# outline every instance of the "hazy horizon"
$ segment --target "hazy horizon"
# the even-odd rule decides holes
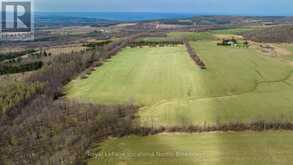
[[[67,11],[65,12],[36,12],[35,14],[36,16],[45,17],[55,17],[53,16],[62,17],[84,18],[96,19],[114,21],[147,21],[151,20],[170,19],[187,19],[198,16],[231,16],[238,17],[236,16],[249,17],[288,17],[286,16],[268,16],[270,15],[265,16],[247,15],[231,15],[203,14],[181,13],[156,12],[75,12]]]
[[[292,15],[278,15],[262,14],[264,15],[258,14],[260,15],[252,14],[238,14],[220,13],[207,13],[209,12],[204,13],[200,13],[182,12],[159,12],[149,11],[34,11],[37,13],[118,13],[140,13],[157,14],[183,14],[195,16],[253,16],[260,17],[264,16],[271,17],[269,16],[276,17],[293,17],[293,13]]]
[[[35,13],[36,16],[43,17],[59,17],[80,18],[85,18],[102,20],[117,21],[148,21],[152,20],[169,19],[187,19],[198,16],[235,16],[233,17],[241,16],[245,17],[245,16],[245,15],[210,15],[201,14],[183,13],[177,13],[157,12],[72,12],[66,11],[68,12],[39,12]],[[258,17],[258,16],[248,15],[246,15],[246,17]],[[279,16],[269,16],[272,17],[281,17]],[[259,16],[260,17],[267,17],[265,16]],[[283,17],[285,16],[280,16]]]
[[[150,0],[146,1],[128,0],[98,0],[100,1],[92,0],[75,0],[74,2],[70,2],[51,0],[39,0],[35,2],[35,11],[42,12],[111,12],[109,13],[117,12],[125,12],[130,13],[134,12],[147,13],[185,13],[197,15],[226,15],[249,16],[293,16],[293,2],[289,0],[282,0],[269,2],[265,0],[238,0],[240,1],[224,0],[220,1],[214,0],[183,0],[179,1],[175,0]]]

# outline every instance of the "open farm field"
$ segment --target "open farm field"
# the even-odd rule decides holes
[[[88,79],[77,79],[70,83],[67,89],[68,98],[77,99],[87,102],[92,102],[100,104],[116,104],[131,103],[143,106],[138,113],[138,120],[141,125],[149,127],[158,127],[163,126],[167,127],[224,123],[237,122],[249,122],[258,120],[271,121],[293,121],[293,104],[291,100],[293,99],[293,89],[292,84],[293,70],[292,65],[285,63],[278,59],[267,57],[260,54],[253,48],[239,48],[223,47],[217,46],[215,41],[191,42],[194,48],[206,64],[208,69],[202,70],[196,66],[187,53],[183,46],[177,47],[145,48],[127,48],[111,59],[91,74]]]
[[[288,54],[285,54],[288,56],[284,56],[285,59],[293,62],[293,44],[291,43],[284,43],[286,44],[281,44],[281,46],[279,46],[287,50],[288,52]]]
[[[89,26],[68,26],[70,27],[65,27],[53,29],[43,30],[49,32],[50,34],[65,35],[75,35],[84,34],[92,32],[99,29],[97,29],[97,28]]]
[[[209,40],[213,40],[215,38],[213,34],[209,32],[197,32],[199,33],[191,32],[170,32],[169,34],[168,32],[168,37],[175,38],[187,38],[187,39],[192,41]]]
[[[219,30],[213,30],[206,32],[172,32],[168,33],[168,37],[173,38],[179,38],[183,37],[188,39],[189,40],[194,41],[209,40],[213,40],[217,38],[233,38],[240,39],[244,38],[239,34],[246,32],[252,31],[256,29],[257,28],[242,27],[238,27],[240,28],[230,28]]]
[[[266,132],[258,132],[220,133],[219,132],[211,133],[189,134],[161,134],[153,136],[141,137],[133,136],[117,139],[110,139],[99,145],[98,150],[93,149],[92,153],[93,159],[89,160],[88,165],[95,165],[100,164],[107,165],[136,165],[141,164],[164,165],[195,165],[230,165],[234,164],[241,165],[258,165],[262,164],[269,165],[273,165],[277,164],[288,165],[293,161],[292,151],[293,141],[292,142],[293,132],[271,131]]]
[[[202,92],[195,92],[189,97],[170,100],[162,100],[156,104],[144,107],[140,114],[142,125],[153,126],[179,126],[198,125],[222,123],[237,122],[250,122],[258,120],[273,121],[293,121],[292,106],[291,100],[293,99],[292,94],[292,66],[275,59],[261,55],[253,48],[248,49],[224,47],[217,47],[213,42],[194,42],[193,45],[208,67],[207,71],[203,72],[199,70],[193,72],[200,77],[197,83],[201,87],[197,88]]]
[[[83,101],[93,101],[97,103],[106,103],[111,104],[132,102],[136,104],[147,105],[155,103],[159,100],[164,99],[170,99],[185,96],[190,88],[196,90],[197,86],[195,81],[192,80],[193,88],[191,84],[185,86],[185,79],[189,77],[193,77],[192,71],[198,69],[197,67],[189,57],[184,47],[180,46],[181,47],[141,48],[126,48],[116,56],[109,60],[105,64],[90,75],[88,79],[78,79],[74,81],[68,86],[68,98],[77,98]]]
[[[236,28],[230,28],[219,30],[213,30],[210,32],[217,34],[233,34],[235,35],[240,34],[246,32],[252,31],[257,29],[259,28],[253,27],[255,28],[249,27],[240,27]]]

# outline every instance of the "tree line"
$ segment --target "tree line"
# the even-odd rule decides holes
[[[0,75],[8,74],[12,74],[16,73],[25,72],[31,71],[39,69],[43,66],[43,62],[41,61],[34,61],[36,62],[32,62],[23,64],[15,64],[11,65],[7,64],[0,64]]]
[[[41,50],[33,49],[28,49],[23,51],[17,52],[12,52],[4,53],[0,54],[0,75],[12,74],[17,73],[22,73],[37,70],[41,68],[44,65],[45,57],[51,56],[51,53],[47,53],[45,50],[39,49]]]
[[[83,44],[83,46],[91,48],[102,47],[106,45],[111,43],[113,41],[111,40],[104,40],[106,41],[93,42],[85,44]]]
[[[194,50],[190,44],[187,40],[184,40],[184,44],[187,49],[187,51],[190,56],[198,66],[202,69],[207,69],[206,65],[205,64],[200,58]]]
[[[183,41],[181,40],[170,40],[154,41],[146,41],[142,40],[140,41],[136,41],[132,42],[127,46],[134,47],[140,47],[144,46],[155,47],[160,46],[158,47],[171,46],[183,45]]]
[[[12,59],[23,56],[27,54],[29,54],[37,52],[37,50],[33,49],[28,49],[26,50],[17,52],[13,52],[1,53],[0,56],[0,61],[2,61]]]

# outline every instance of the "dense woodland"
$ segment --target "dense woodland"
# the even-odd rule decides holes
[[[289,25],[287,25],[280,27],[280,26],[263,29],[245,33],[243,34],[246,39],[251,40],[258,42],[275,43],[286,42],[291,43],[289,42],[293,42],[293,26]]]
[[[76,53],[58,55],[50,57],[41,69],[33,73],[26,79],[24,83],[16,84],[9,87],[5,87],[4,91],[0,93],[1,98],[0,101],[2,112],[0,119],[0,164],[18,164],[22,165],[27,164],[80,164],[82,160],[86,159],[85,154],[90,145],[110,135],[115,136],[122,136],[131,132],[131,124],[135,112],[138,107],[134,105],[115,105],[111,106],[83,104],[73,102],[62,99],[63,94],[63,86],[78,75],[91,70],[96,67],[102,65],[101,61],[110,58],[123,48],[136,39],[147,34],[138,34],[119,40],[107,45],[101,50],[93,49]],[[13,93],[7,91],[12,89]]]
[[[136,107],[130,105],[118,106],[101,106],[86,104],[81,104],[59,100],[60,101],[55,101],[43,95],[34,99],[27,105],[11,121],[2,121],[0,129],[1,133],[0,140],[0,163],[5,165],[13,163],[22,165],[25,164],[40,164],[44,165],[48,164],[77,164],[81,160],[86,159],[85,155],[86,151],[91,144],[100,140],[110,135],[115,136],[122,136],[131,127],[131,123]]]
[[[32,97],[33,94],[37,93],[40,88],[41,90],[41,85],[36,83],[31,83],[31,84],[19,82],[16,82],[6,81],[5,80],[1,82],[0,91],[0,116],[2,116],[5,112],[8,109],[31,97]]]

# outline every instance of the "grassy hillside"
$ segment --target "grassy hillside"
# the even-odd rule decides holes
[[[181,38],[183,37],[188,39],[189,40],[194,41],[211,40],[215,39],[217,34],[218,36],[219,34],[224,35],[238,35],[243,33],[246,32],[254,31],[254,29],[252,28],[244,27],[241,27],[237,28],[230,28],[218,30],[212,30],[208,32],[172,32],[168,33],[168,37],[171,38]]]
[[[79,98],[84,101],[90,100],[99,103],[107,103],[109,104],[131,102],[139,104],[148,105],[153,104],[162,99],[172,99],[184,97],[189,93],[192,94],[199,90],[201,90],[197,83],[198,77],[192,72],[198,70],[197,66],[193,62],[189,57],[184,47],[179,47],[144,48],[127,48],[110,60],[104,65],[96,70],[89,78],[84,80],[78,79],[74,81],[69,85],[68,92],[70,98]]]
[[[285,165],[290,164],[293,160],[292,152],[293,148],[293,132],[262,132],[258,133],[254,132],[242,132],[240,133],[213,133],[191,134],[162,134],[154,136],[142,137],[131,136],[119,139],[110,139],[103,143],[98,147],[93,151],[91,155],[99,156],[98,157],[89,161],[89,165],[103,164],[104,165],[138,165],[142,164],[163,165],[180,165],[178,164],[191,165],[197,164],[200,165],[230,165],[234,164],[241,165],[261,165],[259,164],[271,165],[280,164]],[[98,155],[94,153],[100,151]]]
[[[238,28],[230,28],[219,30],[212,30],[211,32],[215,34],[236,34],[234,35],[238,34],[241,34],[245,32],[249,32],[254,30],[254,28],[246,27],[240,27]]]
[[[293,120],[293,113],[292,109],[293,105],[290,100],[293,100],[292,89],[292,73],[293,67],[274,59],[260,55],[253,49],[246,49],[228,48],[215,46],[215,43],[209,42],[195,42],[193,45],[207,65],[208,70],[205,72],[194,71],[198,78],[197,84],[201,92],[195,92],[191,97],[172,99],[174,100],[163,100],[153,105],[144,108],[140,113],[140,120],[144,126],[185,126],[195,124],[199,125],[232,122],[248,122],[258,120]]]
[[[109,104],[120,103],[131,103],[138,104],[143,106],[138,114],[140,123],[146,126],[184,126],[194,124],[200,125],[241,121],[246,122],[257,120],[293,120],[292,102],[293,98],[292,76],[293,72],[293,67],[276,59],[263,56],[257,53],[255,49],[220,47],[216,46],[216,42],[206,41],[192,43],[195,49],[207,65],[208,70],[200,70],[193,62],[187,54],[184,47],[142,48],[129,48],[124,50],[100,68],[97,69],[89,78],[84,80],[78,79],[72,82],[67,88],[68,98],[79,99],[86,102],[91,101],[97,103]]]
[[[168,37],[175,38],[187,38],[188,40],[195,41],[206,40],[210,40],[214,39],[214,37],[212,33],[208,32],[201,32],[197,33],[193,32],[170,32],[172,33],[168,33]]]

